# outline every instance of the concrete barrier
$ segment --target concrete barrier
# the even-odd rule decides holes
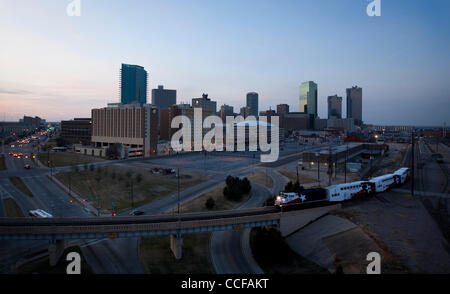
[[[292,211],[281,213],[280,226],[280,231],[283,237],[288,236],[304,227],[310,223],[313,222],[324,215],[333,210],[339,209],[341,206],[341,204],[333,205],[302,210]]]

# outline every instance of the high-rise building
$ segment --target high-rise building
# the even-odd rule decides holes
[[[176,90],[174,90],[164,89],[164,85],[158,85],[158,89],[152,89],[152,105],[159,109],[167,109],[171,106],[175,104],[176,104]]]
[[[340,97],[336,95],[332,96],[328,96],[328,118],[334,117],[338,118],[342,118],[342,97]]]
[[[353,88],[348,88],[346,89],[347,99],[347,118],[354,118],[355,120],[355,124],[360,125],[362,124],[362,88],[355,86],[351,87]]]
[[[254,115],[256,118],[258,115],[258,93],[254,92],[248,92],[246,98],[246,106],[250,108],[250,115]]]
[[[226,121],[226,117],[229,116],[234,116],[234,111],[233,107],[226,104],[225,104],[221,106],[219,113],[219,115],[223,121]]]
[[[196,127],[194,120],[195,114],[195,108],[188,104],[179,104],[168,107],[167,113],[165,109],[161,114],[161,128],[160,132],[162,140],[171,140],[173,134],[179,130],[179,128],[172,128],[171,123],[174,117],[182,115],[185,116],[190,120],[191,124],[191,139],[194,140],[195,136],[201,134],[201,138],[211,129],[207,128],[203,128],[202,126]],[[212,110],[202,108],[202,121],[207,117],[213,115]],[[192,147],[194,143],[192,140]]]
[[[285,118],[288,113],[289,115],[289,105],[287,104],[280,104],[278,105],[277,106],[277,114],[279,117],[279,121],[280,127],[284,128],[285,126]]]
[[[124,104],[134,103],[138,103],[142,106],[147,103],[147,71],[141,66],[136,65],[122,64],[121,73],[121,103]]]
[[[158,109],[149,104],[145,104],[141,106],[136,102],[131,104],[108,104],[108,107],[97,109],[92,109],[92,135],[91,139],[93,146],[98,149],[103,149],[99,156],[105,156],[107,148],[113,144],[118,143],[122,145],[126,151],[128,157],[141,156],[145,157],[156,154],[157,150],[158,136]]]
[[[243,117],[245,118],[251,115],[251,109],[252,108],[245,106],[240,108],[240,112],[239,114]]]
[[[203,109],[212,111],[213,114],[216,114],[217,105],[216,101],[212,101],[209,97],[208,99],[208,94],[202,94],[202,97],[200,98],[193,98],[192,101],[192,107],[199,107]]]
[[[309,82],[303,82],[300,87],[300,100],[299,98],[300,106],[300,110],[298,111],[303,112],[309,114],[314,115],[314,117],[317,117],[318,111],[318,97],[318,89],[317,84],[312,81],[307,81]]]

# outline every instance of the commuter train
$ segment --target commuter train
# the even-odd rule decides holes
[[[371,179],[367,181],[357,181],[348,183],[333,185],[325,188],[305,189],[298,192],[300,193],[290,192],[281,192],[279,196],[276,197],[275,206],[281,207],[300,204],[310,202],[317,202],[322,201],[333,202],[337,202],[359,198],[378,193],[384,192],[401,185],[405,183],[409,176],[409,168],[404,167],[399,169],[393,173],[380,176]]]

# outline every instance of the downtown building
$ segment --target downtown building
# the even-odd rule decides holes
[[[258,100],[259,96],[258,93],[254,92],[248,92],[246,96],[246,106],[250,108],[250,114],[248,115],[254,115],[252,116],[258,117]]]
[[[192,107],[197,108],[201,108],[205,110],[212,111],[213,114],[216,114],[217,110],[217,103],[216,101],[212,101],[209,97],[208,99],[208,94],[203,93],[201,98],[192,98]]]
[[[177,96],[176,90],[164,89],[164,85],[158,85],[158,89],[152,89],[152,93],[151,102],[154,107],[158,108],[158,110],[164,109],[168,109],[172,105],[176,104],[176,94]]]
[[[329,119],[333,117],[338,118],[342,118],[342,97],[336,96],[338,95],[334,95],[332,96],[328,96],[327,103],[328,101],[328,117]]]
[[[178,105],[173,105],[168,108],[161,111],[160,135],[160,139],[164,141],[171,141],[172,135],[180,129],[179,127],[172,128],[171,123],[174,118],[178,116],[185,116],[189,119],[191,126],[191,137],[192,139],[197,135],[201,134],[202,138],[209,129],[203,128],[195,129],[194,119],[195,109],[201,109],[202,115],[202,124],[206,117],[216,114],[210,109],[198,107],[193,107],[188,104],[176,104]]]
[[[61,131],[60,136],[63,140],[65,144],[75,144],[90,145],[91,142],[92,130],[91,118],[75,118],[72,120],[67,120],[61,121]]]
[[[136,157],[148,157],[157,154],[158,132],[158,109],[149,104],[140,105],[139,102],[127,104],[115,103],[110,103],[107,107],[96,109],[92,109],[92,127],[91,146],[77,146],[75,151],[89,155],[94,155],[102,157],[106,157],[106,149],[110,146],[117,143],[121,145],[121,158]]]
[[[311,115],[315,118],[318,116],[318,88],[317,84],[312,81],[307,81],[309,82],[303,82],[300,87],[300,92],[299,103],[300,107],[299,111]]]
[[[121,71],[121,86],[120,84],[121,102],[123,104],[138,103],[142,106],[147,103],[147,72],[143,67],[138,65],[122,64]]]
[[[226,104],[222,105],[219,112],[219,117],[223,120],[221,121],[225,122],[227,116],[234,116],[234,109],[233,107]]]
[[[362,88],[355,86],[351,87],[353,88],[348,88],[346,89],[347,101],[346,99],[347,107],[347,118],[352,118],[355,120],[355,124],[360,125],[362,125],[363,122],[362,117]]]

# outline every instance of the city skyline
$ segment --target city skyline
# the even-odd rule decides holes
[[[319,85],[318,114],[322,119],[327,117],[327,97],[335,94],[346,98],[345,89],[357,85],[364,89],[363,106],[363,121],[370,124],[439,126],[445,121],[450,121],[450,87],[446,81],[450,77],[449,47],[449,20],[445,15],[450,5],[444,1],[437,1],[432,5],[417,1],[407,6],[384,1],[382,17],[369,18],[365,12],[366,1],[322,1],[286,2],[281,7],[266,1],[256,5],[250,1],[244,3],[232,2],[215,5],[200,1],[190,5],[180,2],[143,2],[131,8],[122,3],[111,3],[104,1],[82,1],[82,15],[78,17],[67,17],[65,2],[43,1],[24,5],[3,1],[3,9],[0,13],[0,31],[7,40],[0,54],[0,120],[16,120],[24,115],[39,116],[51,121],[89,116],[90,110],[110,102],[120,102],[117,73],[121,63],[138,64],[148,70],[148,89],[156,89],[159,84],[177,90],[178,101],[189,101],[203,93],[208,93],[220,105],[227,104],[237,109],[245,105],[246,92],[259,92],[259,109],[263,111],[283,103],[289,104],[292,109],[298,109],[298,88],[301,82],[312,80]],[[122,14],[126,16],[136,14],[136,21],[125,23],[116,20]],[[169,15],[180,16],[169,21],[164,19]],[[351,49],[343,45],[352,41]],[[252,15],[243,21],[242,15]],[[149,13],[152,17],[139,19]],[[308,10],[314,12],[309,15],[303,11]]]

